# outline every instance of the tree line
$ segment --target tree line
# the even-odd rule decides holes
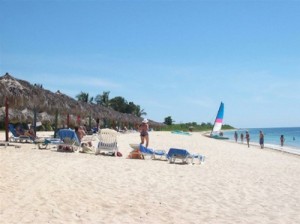
[[[137,105],[133,102],[128,102],[124,97],[118,96],[111,99],[109,98],[110,91],[105,91],[104,90],[102,94],[99,94],[94,97],[89,97],[89,94],[81,91],[82,92],[75,96],[78,101],[89,103],[91,104],[95,104],[114,109],[116,111],[123,113],[132,114],[140,117],[148,114],[143,110],[145,109],[141,109],[140,105]]]
[[[164,121],[165,126],[163,127],[162,128],[163,131],[170,131],[174,130],[189,131],[203,131],[212,130],[213,126],[214,125],[210,122],[206,122],[208,123],[203,122],[200,124],[195,123],[197,122],[191,122],[178,124],[174,124],[174,121],[171,116],[169,116],[165,118]],[[235,128],[230,125],[226,124],[225,123],[222,127],[223,131],[224,130],[234,129]]]

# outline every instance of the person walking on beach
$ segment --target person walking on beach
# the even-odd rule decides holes
[[[246,131],[246,133],[245,137],[247,142],[248,148],[250,147],[249,143],[250,139],[250,135],[248,131]]]
[[[238,138],[238,134],[237,131],[235,131],[234,136],[235,141],[237,142]]]
[[[264,135],[262,131],[260,131],[259,138],[259,143],[261,147],[262,150],[264,147]]]
[[[281,135],[280,138],[281,148],[284,144],[284,140],[285,141],[284,135]]]
[[[139,144],[144,144],[145,140],[146,142],[146,148],[148,148],[149,142],[149,135],[148,133],[149,127],[147,118],[146,120],[145,118],[139,126],[139,130],[141,139],[141,143]]]
[[[242,145],[243,144],[244,136],[244,134],[242,132],[240,136],[241,140]]]

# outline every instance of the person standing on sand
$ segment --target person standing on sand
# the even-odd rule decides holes
[[[242,132],[240,136],[241,140],[242,145],[243,144],[244,136],[244,134]]]
[[[250,147],[249,143],[250,139],[250,135],[248,131],[246,131],[246,136],[245,137],[247,142],[248,148]]]
[[[259,143],[261,147],[262,150],[264,147],[264,135],[262,131],[260,131],[259,138]]]
[[[284,143],[285,140],[284,135],[281,135],[280,139],[281,147],[283,147]]]
[[[139,144],[144,144],[144,141],[146,141],[146,148],[148,148],[149,140],[149,135],[148,133],[149,127],[147,118],[146,120],[145,118],[139,126],[139,130],[141,139],[141,143]]]
[[[238,138],[238,134],[237,131],[235,131],[234,136],[235,141],[237,142]]]

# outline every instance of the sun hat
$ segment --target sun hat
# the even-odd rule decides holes
[[[146,118],[141,122],[144,123],[148,123],[148,120]]]

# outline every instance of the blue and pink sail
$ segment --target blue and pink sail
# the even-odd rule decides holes
[[[221,102],[217,115],[215,121],[213,129],[211,134],[215,133],[219,133],[221,130],[223,122],[224,110],[224,104],[225,103]]]

